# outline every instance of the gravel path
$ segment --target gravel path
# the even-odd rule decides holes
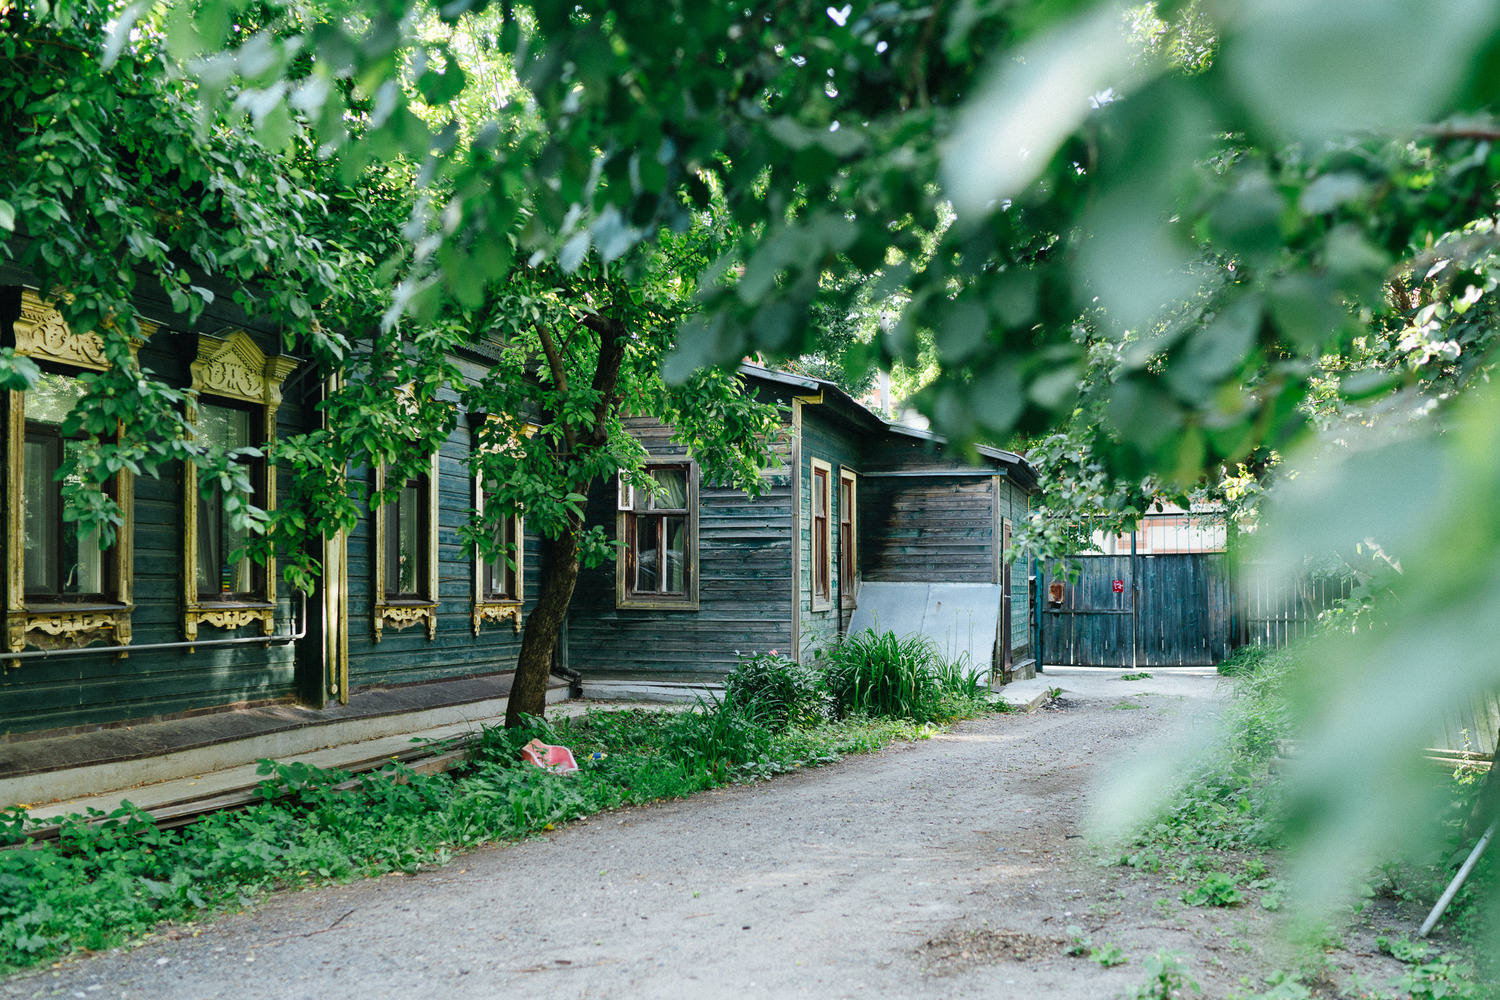
[[[153,941],[138,949],[92,957],[0,983],[0,998],[41,996],[357,1000],[417,996],[459,1000],[500,997],[636,998],[921,996],[1109,997],[1145,979],[1139,960],[1163,947],[1182,951],[1209,996],[1222,996],[1253,968],[1246,940],[1267,934],[1270,920],[1257,910],[1207,912],[1170,904],[1182,887],[1116,867],[1102,867],[1086,823],[1110,760],[1163,754],[1163,739],[1207,725],[1221,692],[1212,676],[1177,676],[1122,683],[1116,674],[1077,674],[1054,681],[1067,690],[1062,709],[966,722],[949,735],[750,786],[734,787],[667,804],[602,814],[540,839],[475,852],[438,871],[274,897],[250,911]],[[1122,947],[1131,960],[1113,969],[1062,952],[1068,924]]]

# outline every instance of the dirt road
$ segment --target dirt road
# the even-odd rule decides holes
[[[1116,674],[1069,674],[1054,682],[1068,691],[1064,709],[967,722],[948,735],[812,771],[654,807],[604,814],[533,841],[476,852],[439,871],[275,897],[252,910],[137,949],[80,960],[0,984],[0,996],[365,1000],[413,996],[460,1000],[500,997],[637,998],[786,997],[1111,997],[1146,978],[1140,961],[1163,947],[1181,952],[1209,997],[1241,989],[1240,976],[1267,971],[1268,915],[1254,909],[1204,911],[1174,902],[1182,887],[1097,862],[1103,857],[1086,824],[1102,775],[1119,756],[1157,754],[1165,736],[1204,725],[1216,710],[1217,680],[1209,675],[1122,682]],[[1070,923],[1122,949],[1128,961],[1114,968],[1062,952]]]

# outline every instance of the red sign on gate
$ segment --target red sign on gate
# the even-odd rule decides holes
[[[1123,593],[1125,588],[1123,580],[1114,580],[1112,583],[1112,590],[1116,593]]]

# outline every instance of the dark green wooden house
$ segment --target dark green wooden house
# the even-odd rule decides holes
[[[1011,568],[1004,557],[1011,524],[1024,517],[1037,484],[1033,471],[1018,455],[982,446],[973,457],[958,456],[933,434],[885,421],[829,382],[744,365],[740,372],[751,390],[783,407],[785,434],[758,498],[701,480],[691,456],[654,418],[636,418],[630,427],[650,453],[649,469],[672,488],[669,501],[624,494],[614,483],[590,495],[588,519],[612,526],[621,550],[614,564],[581,573],[567,625],[566,664],[584,677],[584,691],[715,682],[737,662],[737,653],[774,650],[805,659],[849,628],[867,584],[984,584],[993,586],[999,627],[992,656],[997,675],[1031,669],[1030,592],[1024,567]]]

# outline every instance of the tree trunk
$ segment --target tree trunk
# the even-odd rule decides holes
[[[509,728],[521,725],[521,715],[544,716],[547,687],[554,653],[575,587],[580,567],[577,540],[584,523],[579,519],[570,519],[567,529],[557,538],[540,538],[541,555],[540,596],[525,623],[521,649],[508,701],[505,726]],[[616,393],[625,350],[626,330],[618,321],[592,313],[583,318],[583,325],[600,336],[600,346],[591,386],[599,394],[593,425],[582,435],[569,435],[569,449],[597,449],[609,443],[605,417],[621,402]],[[567,385],[560,355],[549,347],[549,360],[555,384],[560,391]],[[587,493],[589,484],[584,482],[578,492]]]
[[[520,726],[522,714],[542,716],[545,710],[546,696],[554,651],[568,610],[579,572],[579,564],[575,526],[558,539],[542,537],[540,541],[542,564],[539,599],[524,624],[522,644],[508,700],[505,725],[511,727]]]

